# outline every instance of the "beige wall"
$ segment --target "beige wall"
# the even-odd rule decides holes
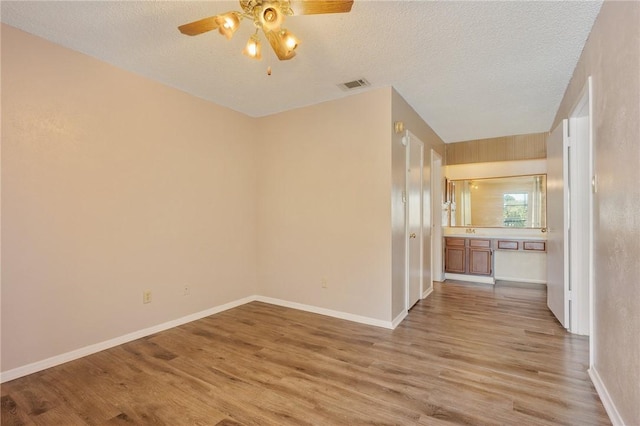
[[[404,189],[405,149],[398,134],[393,131],[393,122],[402,120],[407,128],[425,143],[425,229],[430,230],[428,219],[429,205],[430,148],[434,147],[444,157],[444,143],[394,89],[384,88],[349,98],[284,113],[260,120],[260,133],[264,139],[260,149],[259,258],[259,284],[262,293],[268,296],[389,321],[397,317],[405,308],[404,259],[404,206],[401,193]],[[428,233],[425,237],[425,281],[430,280],[430,242]],[[327,288],[323,289],[320,282],[327,280]]]
[[[392,88],[375,89],[346,98],[255,120],[3,25],[2,30],[2,368],[3,372],[257,294],[388,322],[400,311],[392,307],[392,293],[404,292],[404,283],[395,280],[405,268],[392,249],[405,233],[391,219],[398,219],[398,203],[404,183],[404,152],[397,135],[390,133],[394,119],[400,119],[426,143],[426,155],[434,144],[442,155],[444,144]],[[153,303],[142,305],[142,291],[152,290]],[[192,289],[189,296],[181,295],[186,284]]]
[[[2,36],[2,365],[3,371],[119,336],[256,293],[256,210],[257,206],[255,134],[249,118],[3,25]],[[142,305],[142,290],[152,289],[153,303]],[[184,284],[191,285],[191,296],[182,296]]]
[[[328,102],[259,119],[260,145],[258,233],[259,261],[258,276],[259,288],[262,295],[383,320],[390,321],[391,240],[390,227],[391,156],[388,130],[391,118],[391,89],[386,88],[367,92],[337,101]],[[326,288],[321,287],[323,278],[327,284]]]
[[[593,93],[594,169],[598,177],[598,191],[594,196],[594,296],[595,300],[594,323],[595,358],[593,363],[625,424],[640,424],[640,253],[640,154],[640,2],[605,1],[557,113],[553,128],[557,126],[563,118],[567,118],[580,96],[589,75],[593,76]]]
[[[404,311],[406,302],[405,283],[405,249],[404,204],[402,200],[402,192],[405,188],[405,147],[401,144],[404,133],[400,134],[395,133],[392,124],[399,121],[403,122],[406,130],[408,130],[424,143],[424,187],[425,191],[423,211],[424,215],[424,246],[423,271],[424,289],[431,284],[431,258],[430,243],[431,231],[430,212],[431,206],[430,202],[431,148],[439,153],[444,161],[444,143],[440,138],[418,115],[413,108],[393,89],[391,109],[392,121],[387,129],[391,136],[392,166],[391,218],[392,228],[392,315],[394,319]]]

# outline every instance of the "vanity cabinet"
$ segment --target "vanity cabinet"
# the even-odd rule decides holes
[[[486,275],[490,276],[492,273],[492,251],[490,239],[470,238],[463,238],[445,237],[445,272],[462,274],[479,275]]]
[[[491,240],[479,239],[468,239],[469,251],[468,273],[476,275],[492,275],[492,259]]]
[[[463,238],[445,238],[445,272],[458,273],[462,274],[466,273],[466,240]]]
[[[445,279],[457,280],[489,284],[494,284],[496,280],[537,283],[546,284],[546,241],[541,238],[515,238],[507,235],[487,236],[470,236],[458,234],[444,236],[444,263]]]

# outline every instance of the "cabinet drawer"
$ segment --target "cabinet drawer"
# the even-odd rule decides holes
[[[497,248],[499,249],[508,250],[518,250],[519,246],[519,245],[518,241],[508,240],[498,240],[497,244]]]
[[[478,248],[490,248],[491,246],[491,240],[477,239],[469,239],[469,247]]]
[[[523,249],[525,250],[542,251],[546,251],[546,243],[543,241],[523,241]]]
[[[465,246],[465,239],[463,238],[445,238],[445,242],[446,246],[450,246],[463,247]]]

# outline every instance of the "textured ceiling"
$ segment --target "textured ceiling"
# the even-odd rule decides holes
[[[431,127],[447,142],[548,131],[588,35],[601,6],[601,1],[486,2],[414,1],[378,1],[356,0],[350,14],[294,16],[286,19],[285,26],[301,39],[295,59],[281,62],[266,48],[261,62],[250,60],[240,53],[254,26],[245,21],[230,42],[215,31],[194,37],[179,34],[176,26],[226,11],[239,9],[238,2],[218,1],[69,1],[1,1],[0,8],[2,22],[213,102],[253,116],[263,116],[356,93],[342,91],[337,84],[365,77],[374,88],[393,86]],[[274,68],[271,77],[266,74],[267,66]]]

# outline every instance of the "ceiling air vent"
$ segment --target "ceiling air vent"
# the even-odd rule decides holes
[[[340,84],[338,85],[341,89],[346,91],[355,89],[363,87],[370,86],[370,83],[365,79],[359,79],[357,80],[356,80]]]

